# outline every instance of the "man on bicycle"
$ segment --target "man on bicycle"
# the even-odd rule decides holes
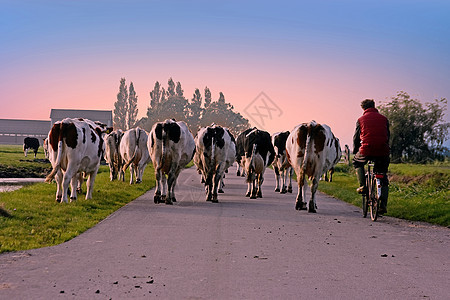
[[[355,154],[353,161],[353,166],[355,167],[360,187],[356,191],[361,194],[367,191],[365,176],[364,165],[370,160],[374,162],[374,173],[385,174],[382,180],[380,209],[379,213],[383,214],[387,212],[388,186],[389,182],[386,174],[388,170],[390,159],[389,136],[390,138],[389,123],[386,117],[379,113],[375,107],[375,103],[373,99],[366,99],[361,102],[361,106],[364,111],[363,115],[357,120],[355,132],[353,138],[353,154]]]

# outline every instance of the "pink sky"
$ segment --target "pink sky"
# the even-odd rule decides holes
[[[48,120],[51,108],[113,110],[121,77],[125,77],[128,85],[133,81],[138,97],[139,118],[144,116],[150,101],[149,94],[157,80],[166,87],[169,77],[181,82],[186,98],[191,98],[195,88],[210,87],[214,101],[222,91],[227,101],[252,122],[256,118],[243,110],[263,91],[280,109],[279,114],[265,119],[264,129],[272,133],[292,129],[295,125],[312,120],[328,124],[342,143],[350,145],[356,120],[362,113],[359,104],[364,98],[373,98],[378,103],[388,100],[399,91],[405,91],[413,97],[426,102],[449,96],[450,55],[448,18],[438,12],[450,6],[437,2],[430,6],[419,3],[404,8],[401,1],[371,3],[367,7],[349,1],[326,12],[312,4],[301,6],[302,10],[295,11],[297,4],[289,1],[278,7],[263,3],[256,9],[251,4],[221,4],[220,8],[197,1],[173,14],[173,6],[159,2],[150,8],[139,2],[134,3],[132,12],[126,12],[120,1],[104,10],[105,2],[97,1],[93,8],[85,1],[63,5],[50,1],[43,1],[34,7],[11,3],[5,7],[3,19],[7,25],[0,33],[1,40],[8,41],[0,50],[2,70],[0,74],[0,118]],[[406,9],[410,10],[404,19],[392,17]],[[160,12],[147,18],[146,10]],[[367,13],[369,7],[373,13],[361,18],[361,12]],[[167,1],[180,7],[185,3]],[[416,27],[417,19],[421,20],[421,27]]]

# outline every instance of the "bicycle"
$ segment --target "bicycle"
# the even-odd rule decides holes
[[[381,186],[381,179],[386,175],[373,172],[374,164],[372,161],[369,161],[367,171],[365,175],[366,181],[366,191],[362,195],[363,217],[366,218],[370,207],[370,215],[372,221],[376,221],[378,217],[378,213],[380,208]]]

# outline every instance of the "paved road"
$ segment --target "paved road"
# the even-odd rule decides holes
[[[244,197],[246,187],[242,179],[230,173],[226,179],[225,194],[219,196],[219,204],[207,203],[198,176],[193,168],[182,172],[177,189],[178,202],[171,206],[153,204],[153,190],[122,208],[95,227],[69,242],[52,247],[0,255],[0,299],[53,299],[59,298],[94,299],[145,299],[149,298],[170,299],[413,299],[449,299],[450,274],[449,243],[450,229],[403,221],[386,217],[374,223],[361,217],[360,209],[323,194],[318,195],[318,214],[294,210],[294,194],[282,195],[273,192],[274,183],[272,171],[268,169],[262,199],[252,200]]]

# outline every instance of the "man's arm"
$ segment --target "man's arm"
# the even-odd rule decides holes
[[[353,154],[356,154],[358,152],[361,145],[360,136],[360,126],[358,120],[356,123],[356,127],[355,132],[353,138]]]

